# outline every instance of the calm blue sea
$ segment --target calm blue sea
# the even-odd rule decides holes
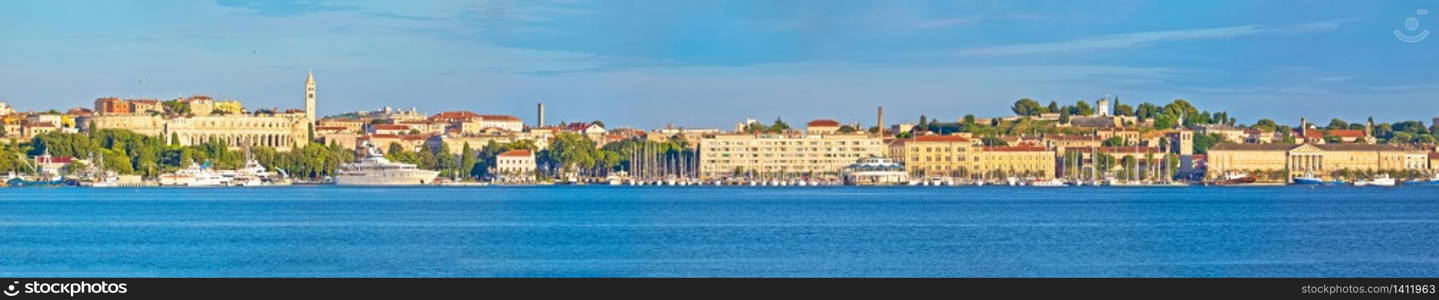
[[[1184,277],[1439,276],[1439,188],[1267,187],[1114,188],[904,187],[882,188],[846,187],[626,187],[586,186],[441,188],[362,188],[301,186],[272,188],[49,188],[0,188],[0,276],[337,277],[630,277],[957,276],[964,277],[1101,276]]]

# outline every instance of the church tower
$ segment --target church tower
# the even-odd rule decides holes
[[[316,121],[316,84],[312,72],[309,72],[306,82],[305,113],[308,121],[312,124]]]

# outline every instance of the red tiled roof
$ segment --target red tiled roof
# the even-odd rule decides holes
[[[1102,141],[1101,137],[1095,136],[1091,136],[1069,135],[1060,135],[1056,136],[1047,136],[1046,139],[1058,140],[1073,141]]]
[[[564,130],[577,131],[582,131],[586,130],[590,127],[592,123],[571,123],[563,129],[566,129]]]
[[[72,157],[64,156],[37,156],[35,159],[37,163],[44,164],[54,163],[65,164],[71,163],[74,159]]]
[[[927,135],[923,136],[916,136],[911,139],[911,141],[916,142],[969,142],[970,140],[961,136],[955,135],[946,135],[942,136],[938,135]]]
[[[1043,147],[1033,146],[987,146],[982,148],[983,151],[1000,152],[1027,152],[1044,151],[1048,151],[1048,149]]]
[[[442,112],[437,114],[430,117],[430,119],[435,120],[442,120],[449,121],[470,119],[474,118],[478,118],[481,116],[473,112],[467,111],[451,111],[447,112]]]
[[[370,127],[375,130],[408,130],[411,128],[405,125],[387,124],[375,124]]]
[[[505,115],[479,115],[480,119],[488,121],[516,121],[514,122],[522,121],[518,118],[513,116]]]
[[[836,127],[840,126],[840,123],[834,120],[823,119],[819,120],[810,121],[806,126],[813,127]]]
[[[528,157],[532,155],[531,151],[527,150],[512,150],[499,154],[496,156],[511,157]]]
[[[364,136],[358,138],[361,139],[397,139],[401,137],[399,135],[391,134],[372,134]]]
[[[429,139],[432,135],[426,134],[416,134],[414,135],[407,135],[401,136],[402,141],[403,140],[409,141],[420,140],[425,140]]]
[[[1427,156],[1431,159],[1439,159],[1439,152],[1429,152]]]

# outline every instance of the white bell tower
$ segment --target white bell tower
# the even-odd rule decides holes
[[[308,121],[313,125],[316,120],[316,84],[312,71],[308,73],[306,82],[305,113]]]

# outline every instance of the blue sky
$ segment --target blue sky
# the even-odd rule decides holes
[[[872,125],[874,107],[884,105],[888,120],[1008,115],[1008,105],[1022,97],[1066,103],[1114,94],[1127,104],[1187,99],[1204,109],[1229,111],[1247,124],[1262,116],[1293,124],[1301,115],[1314,119],[1428,120],[1439,113],[1439,36],[1415,43],[1400,42],[1393,34],[1409,16],[1421,21],[1418,30],[1439,30],[1438,1],[583,1],[241,1],[4,1],[0,16],[0,99],[23,111],[88,106],[102,96],[170,98],[194,93],[244,100],[248,108],[301,108],[305,70],[316,72],[322,115],[384,106],[415,107],[427,112],[459,110],[515,115],[532,122],[534,103],[545,102],[550,122],[601,119],[614,126],[728,127],[747,117],[768,121],[780,116],[793,123],[824,117]],[[1431,15],[1417,15],[1417,9],[1436,10]]]

